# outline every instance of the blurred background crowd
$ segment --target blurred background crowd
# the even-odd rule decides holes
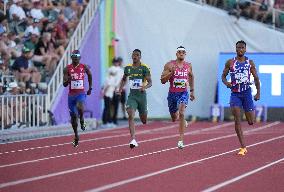
[[[256,20],[260,22],[274,26],[279,29],[283,31],[284,29],[284,0],[206,0],[205,4],[206,3],[213,6],[223,9],[227,10],[230,15],[235,15],[237,18],[244,17],[247,19],[251,19]]]
[[[87,0],[1,0],[0,5],[0,94],[30,94],[45,93],[47,88],[47,84],[57,65],[63,54],[69,39],[72,35],[88,2]]]

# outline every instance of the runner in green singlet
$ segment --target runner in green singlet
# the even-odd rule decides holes
[[[127,99],[126,108],[128,115],[129,128],[131,136],[130,149],[139,146],[135,138],[135,125],[134,121],[135,111],[138,110],[140,119],[143,124],[146,124],[147,120],[147,106],[146,89],[152,86],[151,76],[149,67],[145,64],[141,63],[140,58],[141,60],[141,52],[139,49],[135,49],[132,54],[133,63],[126,66],[124,70],[124,74],[119,86],[118,94],[121,93],[123,88],[126,83],[127,77],[129,78],[129,82],[130,92]]]

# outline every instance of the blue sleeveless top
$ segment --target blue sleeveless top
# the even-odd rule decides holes
[[[232,88],[231,89],[232,92],[242,92],[250,88],[251,83],[250,80],[251,72],[250,70],[251,66],[248,58],[246,56],[244,62],[239,62],[236,57],[234,59],[233,57],[232,63],[231,63],[229,72],[230,72]]]

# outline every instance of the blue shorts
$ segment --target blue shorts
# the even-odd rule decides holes
[[[230,102],[230,107],[238,107],[243,108],[245,112],[253,111],[254,109],[254,105],[251,92],[251,90],[250,88],[242,92],[233,92],[231,93]]]
[[[79,102],[84,104],[86,99],[86,95],[85,93],[82,93],[74,95],[70,96],[69,94],[68,99],[68,104],[70,115],[76,114],[77,115],[78,115],[77,104]]]
[[[174,113],[178,111],[178,108],[179,104],[184,103],[186,106],[187,108],[188,103],[189,95],[190,94],[186,91],[182,92],[169,92],[168,95],[167,99],[168,101],[168,105],[169,111],[170,113]]]

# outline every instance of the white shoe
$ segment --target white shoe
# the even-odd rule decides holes
[[[116,124],[112,123],[110,123],[110,127],[112,128],[116,128],[118,126]]]
[[[185,128],[189,127],[188,126],[188,123],[185,119]]]
[[[138,147],[138,144],[134,138],[130,143],[129,145],[131,149],[135,147]]]
[[[99,127],[104,128],[109,128],[108,124],[103,124]]]
[[[183,149],[184,147],[183,141],[178,141],[178,145],[177,143],[179,149]]]

